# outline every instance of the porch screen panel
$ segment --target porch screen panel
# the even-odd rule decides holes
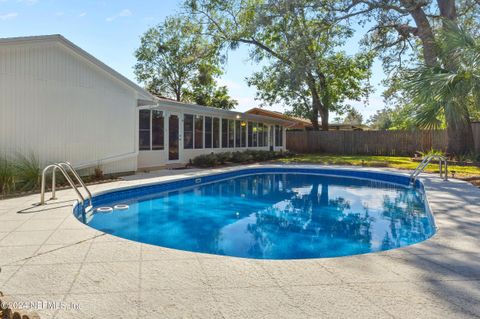
[[[192,149],[193,147],[193,129],[194,125],[193,124],[193,115],[188,114],[184,114],[184,148],[187,149]]]
[[[269,146],[268,143],[268,138],[269,126],[265,124],[264,125],[264,129],[263,142],[264,146]]]
[[[212,148],[212,118],[210,117],[205,117],[205,148]]]
[[[195,115],[195,127],[194,125],[195,133],[195,149],[199,149],[203,148],[203,116],[201,116],[197,115],[196,117]]]
[[[241,145],[241,123],[238,119],[236,122],[235,120],[235,147],[240,147]]]
[[[263,123],[258,123],[258,147],[262,147],[264,146],[263,143],[263,133],[264,135]]]
[[[246,143],[247,131],[246,122],[241,122],[241,147],[246,147]]]
[[[279,126],[279,135],[280,137],[279,142],[279,146],[283,146],[284,142],[283,144],[283,132],[284,128],[283,126]]]
[[[228,146],[229,148],[233,148],[234,146],[234,128],[235,130],[234,126],[235,122],[234,120],[229,120],[228,123]]]
[[[219,148],[220,146],[220,119],[218,118],[213,118],[213,148]]]
[[[253,145],[253,122],[249,122],[247,123],[248,129],[248,147],[252,147]]]
[[[276,125],[275,128],[275,146],[279,146],[277,147],[283,146],[283,127],[278,125]]]
[[[222,148],[227,148],[228,146],[228,120],[224,119],[222,119]]]

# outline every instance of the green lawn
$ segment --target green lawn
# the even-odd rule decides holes
[[[311,163],[329,165],[349,165],[371,167],[388,167],[400,169],[412,170],[416,168],[419,162],[412,161],[410,157],[380,156],[347,156],[318,154],[300,154],[295,156],[286,158],[279,159],[278,161],[284,163]],[[468,178],[473,178],[478,177],[480,180],[480,167],[472,166],[467,166],[449,165],[450,177],[452,172],[455,172],[455,177]],[[439,167],[438,163],[431,163],[426,170],[428,172],[439,172]]]

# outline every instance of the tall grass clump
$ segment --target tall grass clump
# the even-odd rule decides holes
[[[0,158],[0,193],[1,195],[5,195],[9,193],[14,191],[15,187],[15,169],[11,161],[5,156],[1,157]]]
[[[39,159],[34,153],[30,153],[29,155],[17,154],[15,159],[14,166],[16,184],[18,190],[25,191],[29,191],[38,189],[40,185],[41,176],[40,171],[41,171]]]

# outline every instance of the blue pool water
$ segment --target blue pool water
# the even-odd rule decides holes
[[[101,195],[94,199],[94,208],[124,204],[129,205],[129,209],[103,213],[81,214],[81,207],[77,207],[77,217],[92,227],[110,234],[140,242],[189,251],[241,257],[264,259],[287,259],[335,257],[387,250],[424,241],[434,234],[435,227],[421,187],[408,187],[403,177],[374,174],[368,178],[381,176],[381,180],[350,178],[348,171],[342,171],[344,176],[332,173],[321,175],[315,170],[306,175],[306,171],[284,170],[278,172],[257,170],[255,174],[236,176],[216,176],[219,180],[206,183],[204,179],[153,186]],[[386,182],[394,178],[396,184]],[[187,184],[191,186],[176,189]]]

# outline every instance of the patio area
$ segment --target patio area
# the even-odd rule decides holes
[[[465,318],[480,317],[480,189],[466,182],[453,179],[446,183],[436,175],[422,174],[429,202],[439,229],[434,237],[419,244],[384,252],[336,258],[293,260],[254,260],[181,251],[130,241],[100,232],[81,223],[72,215],[72,205],[75,195],[72,190],[58,191],[58,199],[42,207],[31,206],[39,201],[39,194],[0,201],[0,290],[7,298],[0,297],[2,301],[21,302],[44,318],[352,318]],[[114,188],[237,169],[232,167],[212,170],[169,170],[131,176],[119,181],[89,187],[93,193]],[[392,169],[367,168],[368,171],[399,171]]]

